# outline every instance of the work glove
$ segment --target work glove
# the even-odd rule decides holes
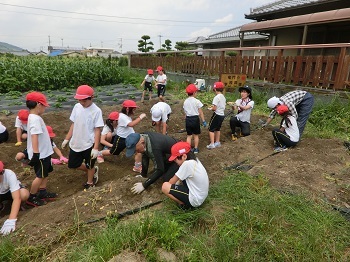
[[[34,166],[38,164],[39,164],[40,160],[40,153],[33,153],[33,155],[28,164],[28,165],[33,167]]]
[[[67,164],[68,163],[68,159],[66,157],[62,156],[61,155],[60,160],[63,164]]]
[[[145,115],[147,114],[143,113],[139,116],[141,120],[147,116]]]
[[[21,146],[22,144],[22,142],[20,141],[16,143],[15,142],[15,146]]]
[[[262,128],[263,128],[267,126],[267,122],[261,119],[260,118],[258,122],[259,124]]]
[[[96,159],[98,155],[98,150],[96,149],[92,149],[91,152],[91,159]]]
[[[131,192],[134,194],[139,194],[145,190],[145,189],[141,182],[137,182],[139,183],[135,183],[133,187],[131,188]]]
[[[70,141],[66,139],[62,142],[61,148],[64,149],[68,143]]]
[[[15,230],[16,224],[17,219],[7,219],[4,223],[1,229],[1,234],[6,235],[10,233]]]
[[[63,163],[58,159],[56,158],[51,158],[51,163],[54,165],[59,165]]]
[[[228,105],[232,107],[233,106],[235,105],[235,102],[227,102]]]
[[[207,127],[207,122],[205,121],[202,122],[203,126],[203,127]]]

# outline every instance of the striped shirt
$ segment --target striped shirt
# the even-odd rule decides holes
[[[280,98],[279,99],[282,103],[286,105],[291,113],[296,119],[298,118],[298,114],[296,108],[297,105],[302,101],[304,97],[307,92],[305,91],[299,90],[295,90],[297,91],[292,91],[287,93]],[[274,118],[277,113],[278,112],[274,109],[270,112],[269,118]]]

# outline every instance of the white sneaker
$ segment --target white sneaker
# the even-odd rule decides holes
[[[215,145],[213,144],[209,144],[208,146],[207,144],[207,149],[214,149],[215,147]]]
[[[220,147],[221,147],[221,143],[219,142],[215,142],[214,144],[215,148]]]

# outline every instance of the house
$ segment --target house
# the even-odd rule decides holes
[[[42,50],[38,52],[31,52],[31,55],[40,56],[47,56],[47,53]]]
[[[88,47],[84,52],[87,56],[88,57],[102,57],[106,58],[111,57],[121,57],[122,55],[122,54],[116,51],[115,52],[113,48],[94,47],[93,47]]]
[[[350,0],[280,0],[259,7],[250,9],[250,13],[245,15],[245,18],[255,20],[256,22],[246,24],[241,27],[240,32],[242,41],[241,46],[246,46],[246,37],[251,32],[257,32],[261,34],[269,35],[269,46],[317,44],[340,43],[350,43]],[[309,55],[339,55],[339,49],[334,49],[329,48],[325,49],[306,49],[305,51],[291,50],[286,50],[283,55],[296,55],[300,54]],[[275,55],[276,51],[269,54]]]

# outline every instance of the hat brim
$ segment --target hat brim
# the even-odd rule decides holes
[[[91,96],[86,95],[82,95],[76,94],[74,97],[75,99],[80,100],[86,99],[90,97]]]
[[[134,155],[136,150],[136,145],[130,148],[127,148],[126,151],[126,155],[125,153],[126,157],[130,157]]]
[[[159,117],[153,117],[152,115],[152,121],[156,121],[157,122],[161,120],[161,116]]]
[[[171,162],[175,160],[177,157],[178,156],[175,156],[171,155],[168,160]]]
[[[56,137],[56,134],[54,133],[49,133],[49,137],[51,138]]]

